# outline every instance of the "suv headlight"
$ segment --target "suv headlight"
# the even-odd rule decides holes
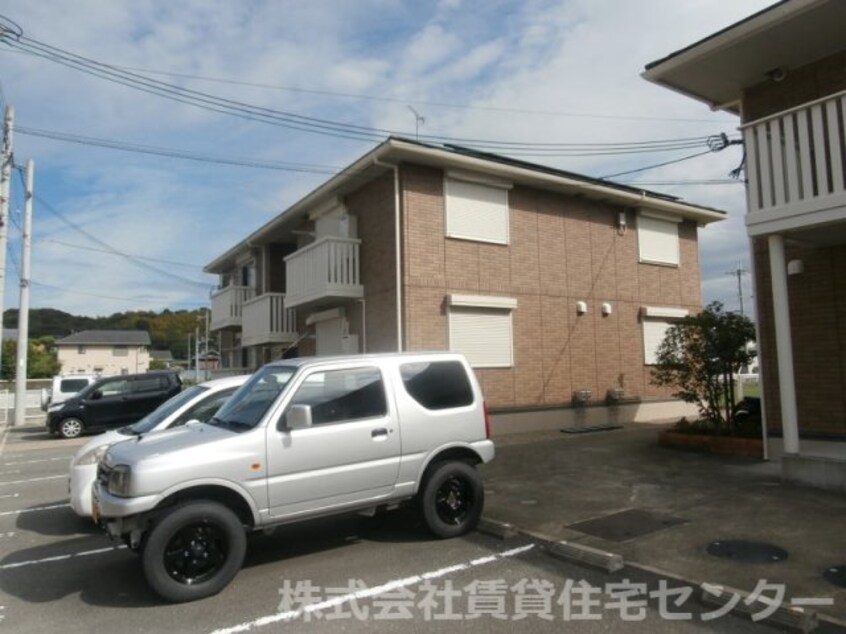
[[[127,465],[118,465],[114,467],[109,476],[108,487],[108,492],[113,495],[120,497],[129,497],[130,482],[131,476],[131,468]]]
[[[93,448],[84,454],[77,460],[74,462],[74,466],[95,464],[99,461],[109,448],[109,444],[104,444]]]

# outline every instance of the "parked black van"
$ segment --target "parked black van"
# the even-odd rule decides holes
[[[178,373],[170,371],[160,371],[141,374],[113,376],[96,381],[71,398],[48,409],[47,428],[50,433],[60,435],[65,438],[74,438],[86,431],[97,431],[125,426],[137,421],[158,407],[162,403],[181,391],[182,383]]]

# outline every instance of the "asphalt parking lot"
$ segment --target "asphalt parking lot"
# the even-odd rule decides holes
[[[551,558],[540,543],[519,537],[503,540],[480,534],[444,541],[432,540],[411,510],[392,513],[378,522],[353,515],[280,528],[271,535],[257,534],[251,537],[244,569],[221,594],[199,602],[179,605],[165,604],[146,587],[138,556],[113,543],[92,523],[74,515],[67,503],[67,474],[70,457],[87,439],[67,440],[53,439],[36,427],[4,433],[0,454],[0,628],[16,632],[184,632],[299,631],[306,629],[323,632],[420,631],[459,627],[468,632],[556,632],[565,626],[577,632],[623,631],[644,632],[747,632],[772,630],[729,616],[720,616],[693,600],[677,604],[678,594],[665,593],[656,580],[609,576]],[[648,603],[639,601],[644,589],[653,594]]]

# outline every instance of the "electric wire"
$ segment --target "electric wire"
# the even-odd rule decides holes
[[[54,47],[22,35],[10,38],[9,31],[1,31],[0,39],[9,46],[115,83],[207,110],[303,131],[360,141],[378,141],[387,136],[397,136],[396,131],[313,117],[261,107],[160,81]],[[535,155],[560,155],[564,153],[584,156],[587,149],[592,153],[666,151],[691,147],[706,142],[708,137],[696,137],[610,144],[574,144],[539,142],[526,142],[460,138],[435,135],[419,135],[422,139],[437,142],[459,143],[476,147],[494,149],[511,153],[531,153]]]
[[[714,150],[708,149],[708,150],[690,155],[680,158],[642,167],[599,177],[602,179],[606,179],[615,178],[620,176],[649,170],[689,160],[709,154],[719,150]]]

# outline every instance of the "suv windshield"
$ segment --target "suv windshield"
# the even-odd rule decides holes
[[[295,373],[297,367],[287,366],[265,366],[254,375],[240,388],[232,396],[209,422],[209,424],[229,427],[238,430],[251,429],[256,426]]]
[[[209,389],[206,387],[198,385],[187,388],[182,392],[174,396],[160,406],[152,412],[131,426],[121,429],[121,433],[132,434],[143,434],[151,431],[167,418],[186,404],[190,402]]]

